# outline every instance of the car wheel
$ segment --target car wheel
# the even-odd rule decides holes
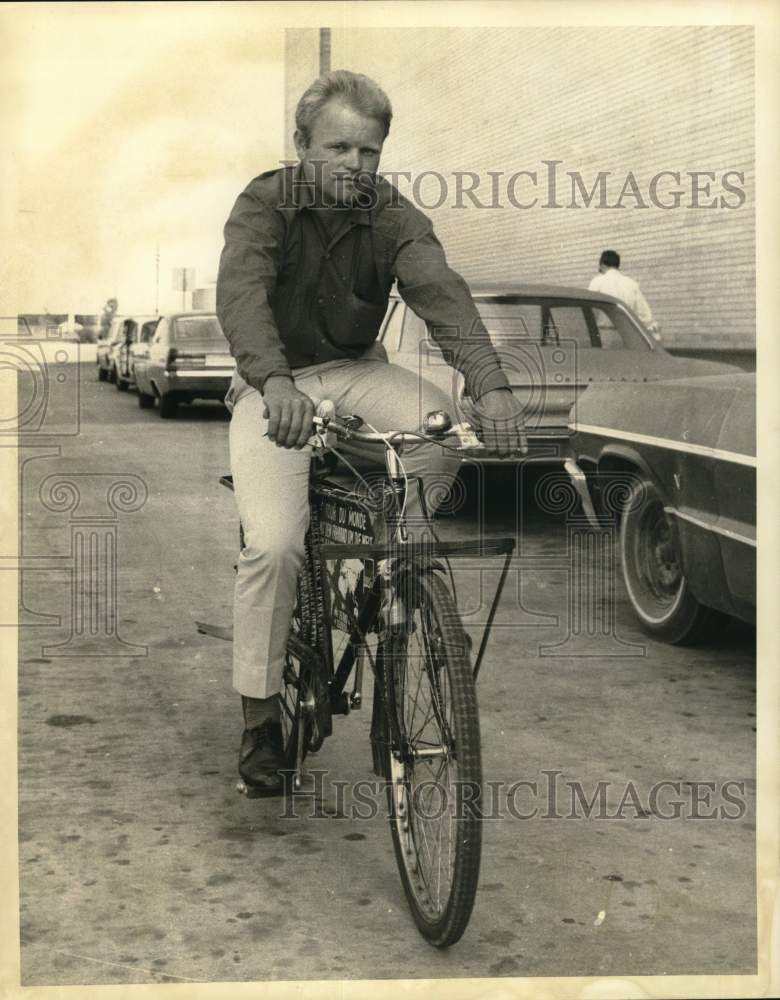
[[[128,381],[122,378],[117,375],[115,385],[116,383],[116,388],[120,391],[127,391],[129,385]]]
[[[108,374],[107,370],[100,366],[98,368],[98,381],[104,382],[108,380]]]
[[[117,381],[117,370],[115,366],[112,366],[110,370],[108,375],[108,379],[110,382],[115,384]]]
[[[139,407],[143,409],[149,408],[153,408],[155,400],[155,396],[143,392],[139,390],[138,399]]]
[[[177,416],[179,400],[170,394],[165,394],[160,397],[159,412],[160,417],[164,419],[172,419]]]
[[[705,640],[730,619],[727,615],[704,606],[695,597],[683,572],[680,546],[675,523],[665,510],[663,501],[656,487],[647,479],[635,485],[624,509],[620,530],[620,549],[623,577],[630,603],[644,630],[650,635],[663,641],[679,645],[694,644]]]

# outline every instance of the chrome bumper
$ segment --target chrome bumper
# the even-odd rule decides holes
[[[581,470],[574,458],[569,458],[564,461],[564,468],[569,476],[582,504],[583,510],[590,524],[594,528],[599,528],[599,521],[594,508],[590,494],[585,473]]]

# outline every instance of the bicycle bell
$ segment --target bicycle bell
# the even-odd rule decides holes
[[[448,414],[442,410],[436,410],[428,413],[425,418],[423,424],[424,432],[431,437],[442,437],[451,429],[452,423]]]

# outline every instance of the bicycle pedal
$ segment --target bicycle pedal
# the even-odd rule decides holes
[[[350,710],[350,696],[345,692],[343,692],[336,697],[331,696],[331,713],[334,714],[348,715]]]

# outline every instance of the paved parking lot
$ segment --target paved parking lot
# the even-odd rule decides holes
[[[322,773],[316,811],[305,798],[296,817],[283,817],[278,802],[249,801],[234,792],[241,710],[230,683],[230,646],[195,632],[195,619],[229,622],[237,523],[232,498],[216,481],[227,468],[227,415],[216,405],[185,406],[176,422],[138,408],[135,396],[96,381],[92,366],[82,365],[79,435],[41,437],[23,453],[24,606],[19,668],[20,869],[23,984],[31,985],[240,980],[741,973],[755,972],[755,651],[753,630],[734,624],[716,643],[695,649],[670,648],[644,639],[614,578],[614,631],[577,626],[572,609],[584,601],[573,515],[542,509],[533,497],[553,496],[538,479],[517,486],[510,475],[468,473],[465,507],[441,524],[445,538],[474,534],[483,524],[492,534],[519,533],[520,543],[478,686],[484,746],[484,770],[496,807],[486,820],[480,889],[470,926],[459,945],[440,953],[423,942],[408,915],[382,808],[367,820],[354,817],[349,793],[333,783],[370,779],[369,708],[335,721],[336,735],[309,764]],[[98,657],[67,643],[77,602],[71,582],[78,553],[102,566],[115,559],[117,635]],[[488,563],[460,565],[456,578],[467,623],[478,638],[482,598],[496,574]],[[110,581],[93,576],[91,588],[110,592]]]

